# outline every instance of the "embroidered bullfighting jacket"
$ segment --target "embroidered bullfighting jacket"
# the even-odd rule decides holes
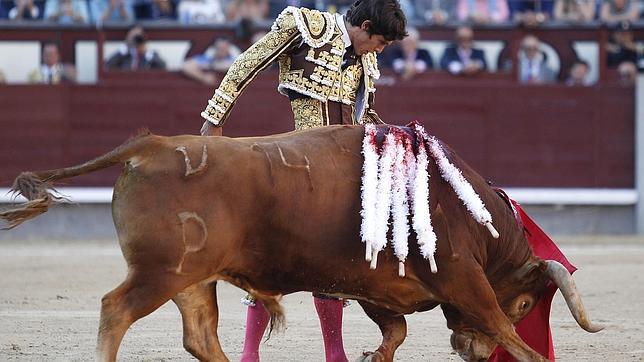
[[[223,125],[236,101],[242,92],[257,75],[261,71],[277,60],[279,65],[279,92],[289,97],[294,115],[296,129],[304,129],[333,124],[350,124],[383,123],[373,109],[375,87],[374,83],[379,77],[376,56],[373,52],[358,56],[353,53],[343,16],[304,8],[288,7],[278,16],[269,33],[253,45],[234,62],[201,115],[205,119],[218,126]]]

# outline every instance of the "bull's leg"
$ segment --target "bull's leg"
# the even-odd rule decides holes
[[[396,315],[388,310],[367,302],[359,301],[359,303],[365,312],[379,327],[383,336],[382,343],[375,352],[366,352],[363,357],[362,361],[393,361],[394,354],[396,350],[402,343],[406,337],[407,333],[407,327],[405,318],[401,315]]]
[[[467,277],[468,282],[467,287],[455,290],[455,294],[450,297],[452,306],[460,313],[467,323],[500,345],[519,361],[548,361],[524,342],[515,331],[513,325],[498,304],[493,290],[481,269],[463,268],[456,273],[463,274],[455,277],[457,281],[459,277]],[[458,351],[463,356],[470,356],[471,360],[487,359],[488,355],[481,356],[475,351]],[[445,313],[448,320],[448,326],[450,326],[449,313]],[[476,344],[472,343],[468,348],[474,348]],[[485,354],[492,353],[488,349]]]
[[[218,337],[217,331],[218,323],[218,306],[216,292],[216,281],[212,282],[202,282],[192,285],[172,298],[181,312],[183,324],[183,343],[186,350],[198,359],[202,361],[228,361],[222,350]]]
[[[137,320],[149,314],[158,308],[179,292],[195,282],[195,280],[174,273],[165,269],[153,269],[140,271],[131,267],[126,280],[115,289],[104,296],[102,302],[97,348],[97,361],[115,361],[121,341],[128,328]]]

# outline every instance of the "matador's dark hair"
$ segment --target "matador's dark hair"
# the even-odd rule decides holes
[[[349,23],[354,26],[360,26],[364,21],[368,20],[372,23],[368,30],[370,35],[382,35],[387,41],[401,40],[407,35],[406,28],[406,18],[399,4],[398,0],[356,0],[346,14],[346,17]]]

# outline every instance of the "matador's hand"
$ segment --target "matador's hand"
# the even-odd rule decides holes
[[[222,136],[222,127],[213,125],[210,121],[205,121],[201,129],[201,135],[204,136]]]

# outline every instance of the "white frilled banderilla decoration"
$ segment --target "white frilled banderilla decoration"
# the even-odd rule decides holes
[[[459,198],[476,221],[486,226],[494,238],[498,238],[499,234],[492,225],[491,215],[476,192],[458,169],[447,158],[439,141],[434,137],[428,135],[422,126],[415,122],[410,127],[415,133],[418,145],[417,155],[413,150],[413,140],[398,128],[391,127],[385,137],[380,155],[376,143],[376,126],[366,124],[362,150],[364,157],[362,184],[361,237],[365,245],[365,260],[370,262],[370,269],[376,269],[378,253],[386,247],[390,216],[392,220],[392,241],[395,255],[399,258],[399,276],[405,277],[405,260],[408,254],[409,220],[408,215],[412,214],[412,226],[416,234],[421,254],[429,260],[431,271],[436,274],[437,266],[434,258],[437,238],[432,227],[429,203],[430,195],[428,165],[430,155],[435,160],[442,178],[450,184]]]

